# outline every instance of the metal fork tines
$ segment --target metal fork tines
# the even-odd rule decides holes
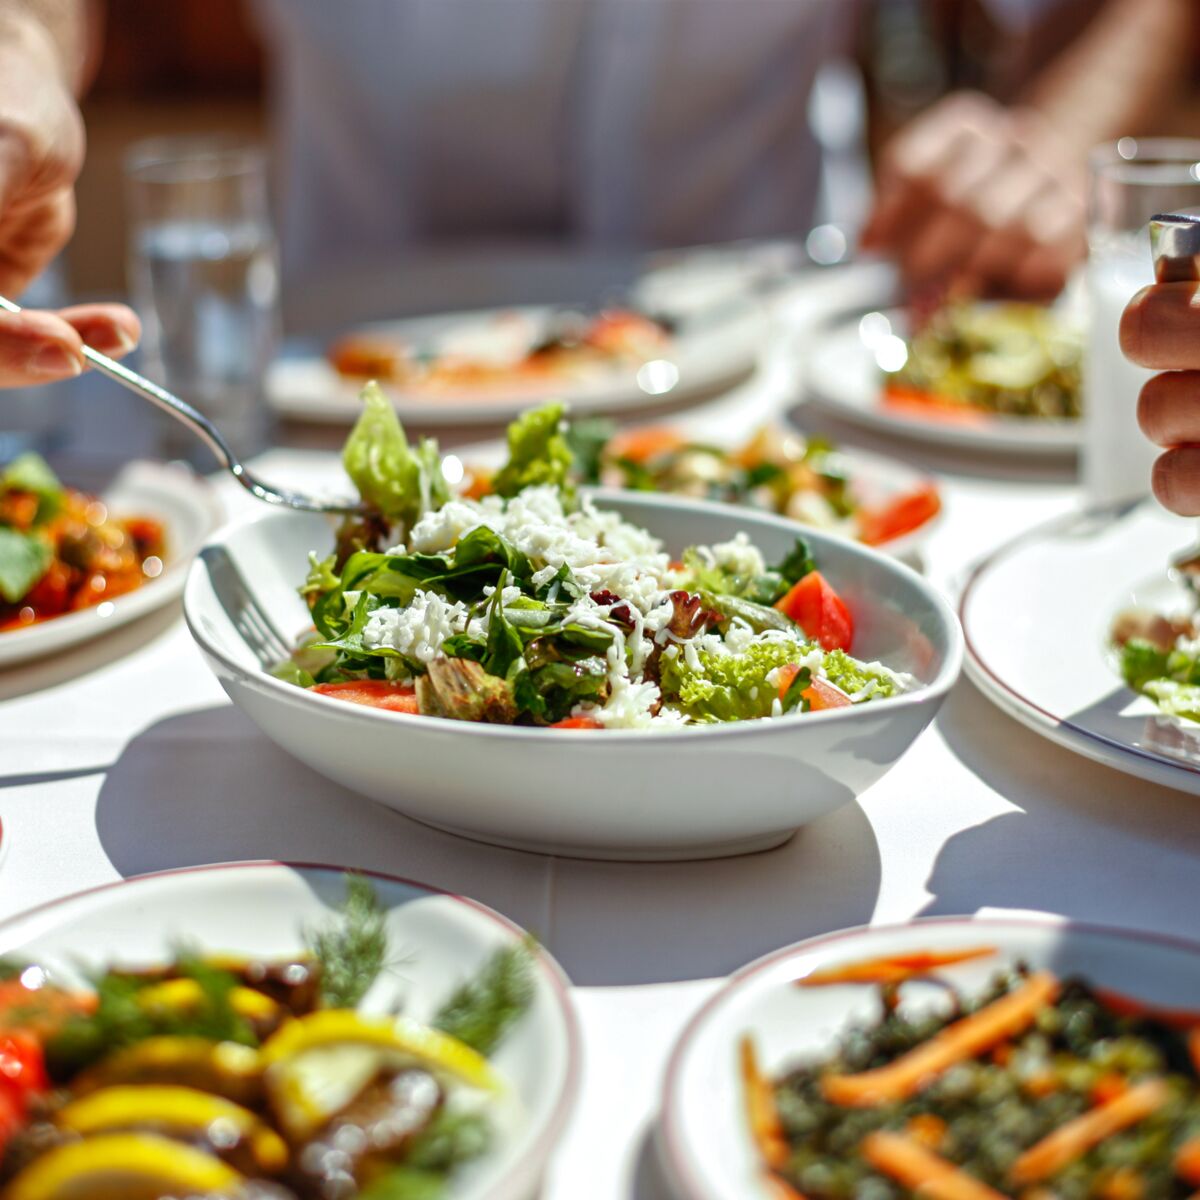
[[[208,546],[200,552],[200,558],[207,570],[209,581],[222,608],[230,617],[236,631],[261,665],[268,670],[278,666],[289,658],[293,648],[276,628],[253,594],[237,565],[223,546]]]
[[[324,501],[308,495],[271,486],[258,479],[240,460],[216,426],[194,407],[170,392],[89,346],[83,345],[83,357],[99,371],[178,420],[204,441],[217,459],[247,491],[265,503],[310,512],[339,514],[361,512],[362,504],[347,500]],[[0,295],[0,309],[13,313],[22,312],[19,306]]]

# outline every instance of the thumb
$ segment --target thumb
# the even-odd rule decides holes
[[[53,314],[34,311],[24,311],[18,314],[0,313],[0,388],[26,386],[74,377],[80,374],[84,366],[80,336],[71,325]]]

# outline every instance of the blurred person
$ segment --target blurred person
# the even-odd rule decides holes
[[[63,0],[0,0],[0,295],[16,298],[66,243],[74,227],[73,185],[83,160],[84,131],[74,96],[86,78],[87,58],[83,16],[77,5]],[[85,341],[108,355],[122,355],[135,346],[141,331],[136,316],[124,306],[91,304],[50,312],[0,313],[0,388],[78,376],[85,366],[80,347]]]
[[[282,241],[291,272],[371,260],[403,244],[547,236],[581,243],[682,244],[794,233],[810,223],[819,175],[819,151],[806,117],[814,73],[848,40],[857,4],[841,0],[357,0],[353,7],[322,0],[255,0],[272,57],[272,91],[284,166]],[[1023,108],[1008,111],[978,96],[951,96],[899,133],[880,170],[880,199],[866,242],[896,252],[911,282],[947,279],[1033,292],[1052,291],[1080,246],[1079,148],[1134,126],[1162,100],[1195,0],[1110,0],[1079,41],[1042,73]],[[61,246],[73,223],[71,188],[82,155],[83,137],[74,96],[88,78],[90,44],[85,0],[0,0],[0,287],[16,292]],[[80,319],[99,348],[118,351],[138,333],[129,311],[106,306],[58,315],[0,316],[0,385],[78,372]]]
[[[1139,292],[1125,309],[1120,328],[1121,347],[1125,355],[1138,365],[1161,372],[1145,382],[1138,399],[1138,422],[1146,436],[1165,451],[1154,463],[1152,481],[1154,494],[1165,507],[1181,516],[1200,516],[1200,282],[1175,282],[1150,285]]]
[[[1155,132],[1195,65],[1200,6],[1195,0],[1106,0],[1076,39],[1026,87],[1016,103],[1007,107],[978,92],[952,92],[901,129],[885,147],[877,173],[877,204],[862,234],[862,246],[895,255],[909,289],[944,294],[997,294],[1043,299],[1055,296],[1085,252],[1087,157],[1093,146],[1124,136]],[[1009,8],[1020,0],[991,0]]]

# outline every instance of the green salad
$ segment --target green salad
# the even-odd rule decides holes
[[[1163,712],[1169,715],[1200,721],[1200,643],[1194,621],[1189,618],[1172,619],[1139,609],[1131,609],[1120,614],[1114,623],[1111,636],[1119,657],[1121,675],[1130,688],[1152,699]]]
[[[854,629],[850,611],[818,569],[803,538],[778,562],[769,562],[744,533],[724,543],[689,547],[674,561],[654,536],[575,490],[562,405],[550,404],[524,414],[508,431],[508,462],[488,481],[486,494],[452,495],[433,441],[410,446],[391,406],[377,388],[366,387],[363,413],[345,445],[344,463],[367,508],[342,524],[332,553],[313,556],[302,591],[311,608],[315,631],[276,674],[322,694],[387,710],[471,721],[576,728],[662,728],[783,716],[885,699],[913,685],[909,677],[852,657]]]

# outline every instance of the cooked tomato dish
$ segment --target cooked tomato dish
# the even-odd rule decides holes
[[[39,455],[24,454],[0,470],[0,633],[97,605],[132,591],[162,573],[166,540],[161,522],[147,516],[114,516],[100,498],[63,486]]]

